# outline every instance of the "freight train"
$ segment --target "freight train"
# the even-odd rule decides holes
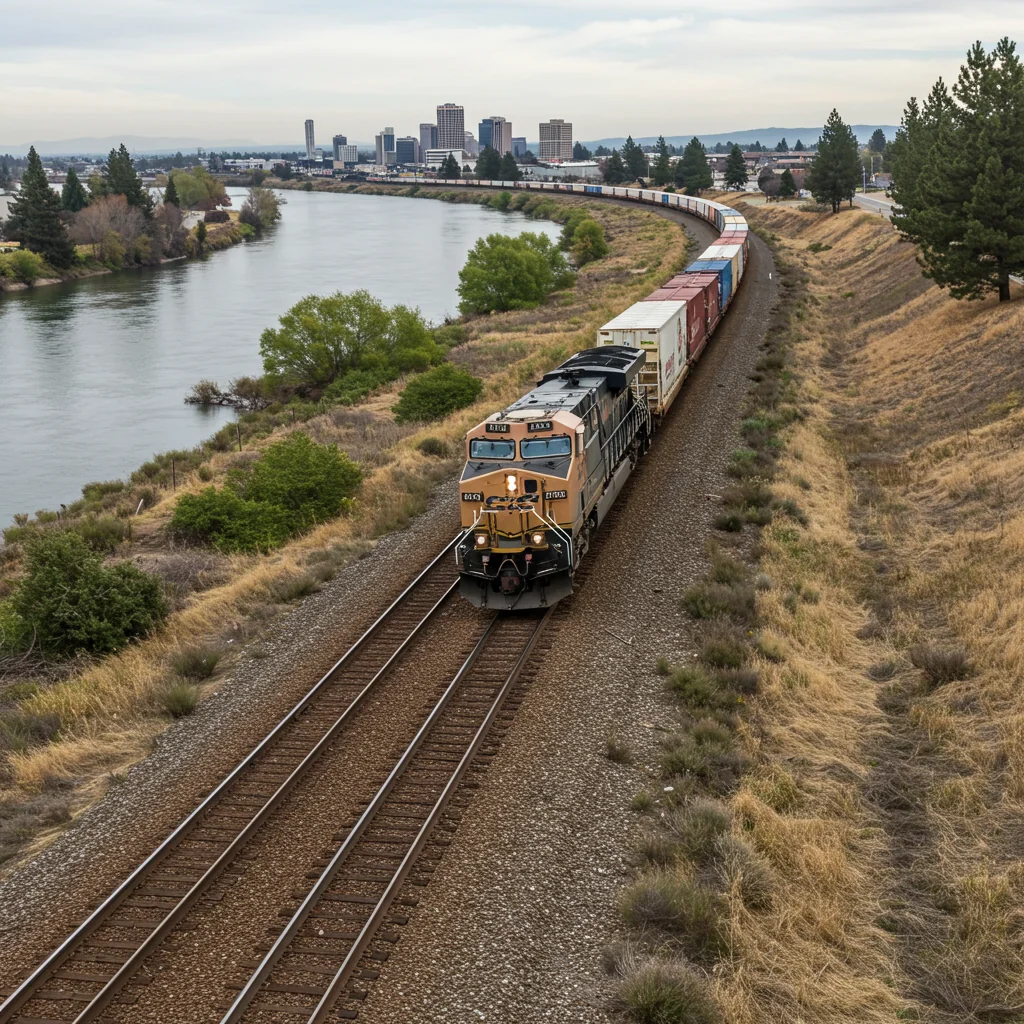
[[[713,223],[721,234],[686,270],[597,330],[596,347],[581,351],[541,378],[534,390],[467,432],[466,463],[459,483],[462,533],[457,549],[461,594],[474,605],[519,610],[549,606],[572,593],[573,578],[593,539],[640,457],[648,450],[654,431],[681,391],[682,385],[737,293],[749,258],[748,226],[739,211],[706,199],[656,190],[557,182],[448,181],[415,177],[379,179],[402,184],[428,184],[581,193],[590,196],[619,198],[675,208]]]

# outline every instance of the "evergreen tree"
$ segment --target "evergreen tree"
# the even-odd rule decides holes
[[[65,269],[74,261],[75,250],[67,235],[66,229],[61,217],[61,198],[50,187],[40,159],[34,148],[30,146],[27,168],[21,180],[20,190],[10,208],[10,216],[4,227],[8,238],[20,241],[25,248],[40,253],[54,268]]]
[[[900,208],[893,221],[902,234],[920,246],[923,271],[957,298],[976,299],[996,290],[1002,302],[1010,298],[1009,277],[1024,273],[1024,100],[1024,70],[1013,43],[1005,36],[989,54],[978,41],[969,51],[950,98],[940,79],[916,119],[910,105],[894,145],[894,195]]]
[[[611,155],[611,151],[607,147],[603,145],[598,145],[594,151],[593,156],[596,157],[607,157]]]
[[[647,176],[648,170],[647,158],[640,146],[633,141],[629,135],[622,148],[621,157],[628,173],[628,180],[636,180]]]
[[[653,182],[660,186],[668,184],[671,179],[671,168],[669,162],[669,154],[668,147],[663,136],[659,136],[656,146],[657,156],[652,168],[651,174]]]
[[[614,148],[604,164],[603,171],[603,181],[608,184],[617,185],[626,181],[627,173],[626,167],[618,150]]]
[[[788,152],[788,144],[784,136],[776,146],[775,149],[778,152]]]
[[[789,168],[785,168],[780,176],[779,189],[779,194],[780,198],[789,198],[796,194],[796,185],[792,173]]]
[[[842,120],[836,109],[832,109],[818,142],[817,154],[811,164],[805,183],[817,202],[830,204],[833,213],[837,213],[843,201],[852,197],[861,178],[861,164],[858,143],[851,129]]]
[[[7,190],[13,185],[13,177],[9,165],[5,159],[0,162],[0,190]]]
[[[450,152],[446,157],[438,171],[438,176],[443,179],[448,180],[453,180],[461,178],[461,171],[458,162]]]
[[[61,203],[63,209],[69,212],[76,213],[89,204],[89,196],[77,175],[73,167],[67,170],[66,180],[62,190]]]
[[[489,145],[485,145],[477,160],[476,171],[478,178],[486,180],[497,180],[500,176],[501,156]]]
[[[573,147],[573,159],[577,161],[591,160],[593,155],[590,150],[579,142],[576,142]]]
[[[152,216],[153,202],[134,166],[126,146],[122,143],[118,150],[110,150],[104,177],[107,195],[124,194],[129,205],[140,209],[147,218]]]
[[[885,150],[887,142],[885,134],[881,128],[877,128],[872,134],[868,144],[868,148],[872,153],[879,154],[883,154]]]
[[[805,150],[805,146],[802,142],[802,140],[798,139],[794,146],[794,152],[801,152]]]
[[[506,152],[501,159],[500,165],[497,176],[498,180],[507,181],[518,181],[523,176],[514,157],[511,152]]]
[[[685,188],[688,194],[697,195],[703,190],[711,187],[713,183],[713,176],[707,161],[705,149],[695,135],[686,146],[681,159],[676,163],[675,180],[677,185]]]
[[[169,175],[167,184],[164,191],[163,198],[164,204],[172,205],[180,207],[180,198],[174,180],[173,175]]]
[[[742,189],[748,182],[748,176],[743,152],[738,145],[734,143],[727,158],[725,168],[725,184],[728,189]]]

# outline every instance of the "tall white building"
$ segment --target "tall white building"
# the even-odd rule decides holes
[[[572,137],[572,123],[559,119],[552,119],[548,122],[539,123],[539,148],[538,159],[542,161],[566,161],[572,159],[573,142]]]
[[[305,120],[305,136],[306,154],[307,160],[313,160],[315,156],[314,123],[312,119]]]
[[[437,149],[462,150],[465,144],[464,108],[460,105],[447,103],[437,106]]]

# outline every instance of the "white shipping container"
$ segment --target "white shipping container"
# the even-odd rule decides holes
[[[640,301],[598,329],[597,345],[617,345],[644,349],[647,354],[647,362],[639,377],[639,383],[647,389],[648,400],[653,412],[663,414],[676,396],[686,374],[686,356],[687,314],[685,301],[674,300],[670,301]]]
[[[700,259],[729,259],[733,265],[733,280],[738,283],[743,273],[743,252],[742,245],[734,244],[727,245],[715,245],[710,247],[701,255]]]

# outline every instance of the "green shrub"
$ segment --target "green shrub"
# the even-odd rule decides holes
[[[683,854],[695,864],[702,865],[710,861],[715,851],[715,845],[718,838],[729,830],[731,823],[731,816],[727,807],[717,801],[706,799],[697,799],[688,805],[673,812],[666,820],[667,827],[679,845]]]
[[[590,212],[584,207],[576,207],[571,209],[564,221],[560,237],[560,246],[564,251],[572,248],[574,234],[577,228],[584,222],[592,219]]]
[[[435,437],[426,437],[419,442],[417,446],[418,450],[425,455],[437,458],[445,458],[448,454],[448,446],[443,440]]]
[[[125,490],[126,486],[125,482],[121,480],[112,480],[110,481],[99,481],[86,484],[82,489],[82,496],[88,501],[98,501],[108,495],[121,493]]]
[[[723,1019],[710,994],[707,982],[684,964],[649,962],[626,976],[619,986],[616,1001],[636,1024],[718,1024]]]
[[[201,680],[206,679],[213,675],[220,660],[223,652],[214,648],[204,647],[190,647],[177,652],[171,657],[171,664],[176,674],[186,679]]]
[[[746,661],[748,652],[746,646],[732,634],[725,632],[719,632],[708,637],[702,647],[700,658],[704,664],[717,668],[738,668]]]
[[[480,396],[483,385],[479,379],[448,362],[413,378],[402,392],[393,410],[399,423],[440,419],[456,410],[471,404]]]
[[[114,551],[128,535],[128,526],[124,521],[112,515],[87,516],[72,521],[69,528],[82,537],[93,550],[102,553],[109,553]]]
[[[172,535],[182,540],[209,544],[221,552],[267,552],[285,543],[292,534],[290,517],[285,510],[266,502],[246,501],[228,487],[218,489],[212,486],[196,494],[186,494],[179,499],[168,527]]]
[[[736,583],[732,584],[710,583],[704,582],[689,588],[685,593],[682,600],[683,608],[695,619],[705,619],[719,617],[731,617],[741,622],[750,621],[756,615],[755,596],[753,589],[747,585]]]
[[[573,276],[563,255],[546,236],[524,233],[516,237],[493,234],[477,241],[459,275],[460,311],[464,313],[486,313],[536,307],[555,289],[570,286]]]
[[[188,716],[193,713],[199,702],[199,689],[193,684],[185,682],[178,682],[171,685],[163,694],[163,705],[168,714],[175,719]]]
[[[714,852],[717,872],[723,886],[738,893],[744,905],[753,910],[768,910],[772,904],[775,885],[774,873],[768,863],[748,846],[743,840],[731,835],[723,834],[716,841]]]
[[[11,600],[0,601],[0,656],[8,655],[23,648],[29,637],[23,620]]]
[[[580,223],[573,233],[571,248],[574,261],[577,267],[581,267],[590,262],[595,261],[605,256],[609,250],[602,227],[596,220],[588,219]]]
[[[57,656],[70,656],[80,651],[96,654],[110,653],[123,647],[132,639],[146,635],[162,620],[167,611],[158,579],[125,562],[106,567],[80,536],[70,531],[53,531],[41,535],[29,544],[26,553],[26,573],[14,593],[11,603],[27,630],[33,633],[42,650]]]
[[[323,400],[330,404],[353,405],[365,398],[375,389],[386,382],[378,373],[366,370],[351,370],[331,383],[325,390],[323,394]]]
[[[36,280],[45,277],[49,273],[52,277],[55,272],[51,271],[42,257],[35,252],[25,249],[21,249],[0,255],[0,278],[5,278],[19,283],[30,284]]]
[[[245,470],[231,475],[231,487],[247,501],[270,504],[284,510],[289,516],[291,529],[296,532],[336,517],[351,507],[351,500],[362,480],[361,469],[334,445],[317,444],[306,433],[296,432],[286,438],[267,447],[261,457]]]
[[[733,703],[728,694],[724,693],[711,677],[700,666],[684,666],[676,670],[666,681],[666,688],[677,695],[691,707],[696,709],[719,707],[726,703]]]

